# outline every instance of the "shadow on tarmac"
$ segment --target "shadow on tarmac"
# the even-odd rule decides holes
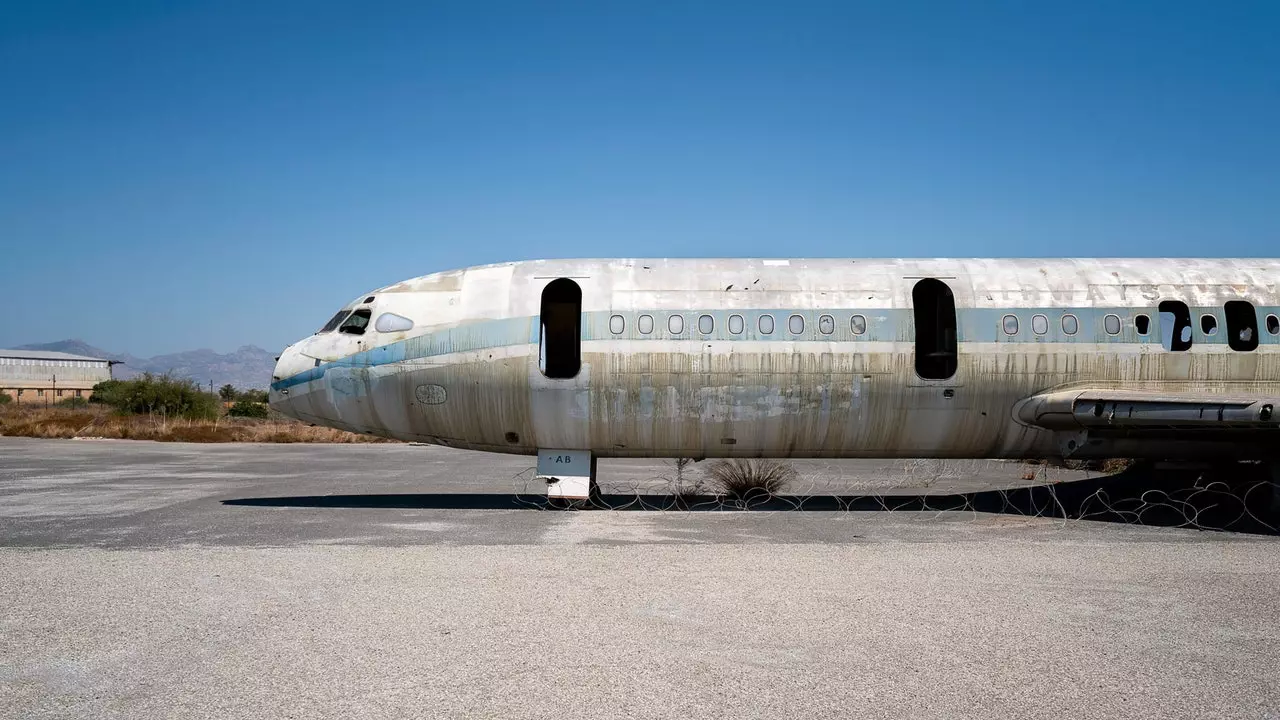
[[[627,511],[788,511],[935,512],[960,511],[1224,531],[1280,536],[1280,489],[1266,466],[1239,465],[1220,470],[1155,468],[1140,464],[1117,475],[1015,489],[939,495],[763,495],[734,499],[708,495],[672,495],[607,494],[594,497],[581,508]],[[493,510],[556,509],[544,495],[508,493],[413,493],[409,494],[369,494],[242,498],[221,501],[228,506],[319,508]]]

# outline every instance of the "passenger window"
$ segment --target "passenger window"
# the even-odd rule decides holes
[[[1033,316],[1032,321],[1032,328],[1034,333],[1038,335],[1043,335],[1047,333],[1048,325],[1047,316],[1038,314]]]
[[[669,315],[668,322],[669,333],[677,335],[684,333],[684,320],[682,315],[677,314]]]
[[[854,315],[851,319],[851,329],[854,335],[860,335],[865,334],[867,327],[866,317],[862,315]]]
[[[710,315],[704,314],[699,317],[698,322],[698,328],[700,333],[705,335],[714,333],[714,318]]]
[[[1161,341],[1164,348],[1171,351],[1184,351],[1192,347],[1192,328],[1190,312],[1186,304],[1180,301],[1162,301],[1158,306],[1162,337]]]
[[[833,333],[835,325],[833,316],[828,315],[822,315],[819,319],[819,331],[824,334],[829,335]]]
[[[1258,342],[1257,319],[1256,312],[1252,304],[1246,301],[1235,300],[1226,302],[1224,306],[1226,317],[1228,343],[1231,349],[1238,351],[1251,351],[1257,348]]]
[[[1065,314],[1061,320],[1061,324],[1063,332],[1068,335],[1073,335],[1077,334],[1079,327],[1078,318],[1071,314]],[[1119,318],[1116,317],[1116,329],[1118,333],[1119,326]],[[1107,316],[1109,318],[1115,316]]]
[[[654,328],[654,321],[652,316],[646,314],[638,317],[637,324],[637,328],[641,334],[648,335],[652,333]]]
[[[549,283],[542,291],[540,314],[541,327],[540,342],[540,368],[546,377],[556,379],[567,379],[577,376],[581,367],[581,322],[582,292],[576,282],[567,278],[560,278]]]
[[[1217,320],[1215,316],[1210,314],[1204,314],[1201,318],[1201,325],[1202,331],[1205,335],[1210,336],[1216,334],[1217,328]]]
[[[744,330],[744,320],[742,316],[736,314],[730,316],[728,320],[728,329],[731,334],[741,334]]]
[[[1012,336],[1018,334],[1019,326],[1018,318],[1014,315],[1005,315],[1002,322],[1004,334]]]
[[[791,334],[802,334],[804,331],[804,319],[802,316],[793,314],[788,318],[788,329]]]
[[[758,321],[758,329],[761,334],[767,335],[772,334],[775,328],[774,318],[770,315],[766,314],[761,316]]]
[[[609,322],[609,328],[611,333],[616,335],[624,333],[625,328],[625,321],[622,315],[611,315]]]
[[[341,333],[357,335],[363,335],[369,323],[371,316],[371,311],[368,309],[360,309],[353,312],[340,326],[337,330]]]
[[[1280,334],[1280,318],[1276,315],[1272,314],[1267,316],[1266,323],[1267,332],[1272,335]]]
[[[1134,323],[1137,334],[1141,336],[1145,336],[1149,334],[1149,317],[1144,314],[1140,314],[1135,317]]]
[[[402,332],[410,330],[414,327],[413,321],[408,318],[392,313],[382,313],[378,318],[375,324],[375,329],[379,332],[387,333],[394,332]]]

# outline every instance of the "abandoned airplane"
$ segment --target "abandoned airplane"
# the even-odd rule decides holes
[[[1115,457],[1174,459],[1278,459],[1280,445],[1280,259],[946,260],[616,259],[513,262],[431,274],[360,295],[313,335],[287,348],[278,360],[270,392],[272,407],[303,421],[368,434],[477,450],[534,455],[552,497],[586,497],[598,457],[960,457],[964,458]]]

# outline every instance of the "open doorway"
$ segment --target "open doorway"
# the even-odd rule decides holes
[[[581,319],[582,293],[577,283],[567,278],[553,280],[544,289],[541,296],[539,366],[542,373],[549,378],[567,379],[575,377],[579,373],[581,362]]]
[[[958,366],[957,343],[957,321],[953,294],[948,285],[940,280],[926,277],[915,284],[912,295],[915,326],[915,369],[920,378],[939,380],[949,379],[955,375]]]
[[[1247,301],[1233,300],[1225,303],[1224,308],[1226,317],[1228,333],[1227,337],[1230,348],[1237,351],[1251,351],[1257,348],[1259,341],[1259,336],[1256,311],[1253,305]]]
[[[1193,343],[1192,322],[1189,307],[1182,301],[1161,301],[1158,306],[1162,339],[1162,345],[1166,350],[1175,351],[1184,351],[1190,349]]]

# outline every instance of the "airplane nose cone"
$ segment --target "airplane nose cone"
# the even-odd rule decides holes
[[[303,355],[292,346],[284,350],[277,359],[272,379],[272,384],[269,396],[269,403],[272,408],[289,416],[293,416],[288,388],[282,388],[278,387],[279,382],[286,380],[314,366],[314,360]]]
[[[273,382],[288,379],[313,367],[314,359],[308,357],[299,352],[293,345],[284,350],[277,359],[275,368],[273,372]]]

